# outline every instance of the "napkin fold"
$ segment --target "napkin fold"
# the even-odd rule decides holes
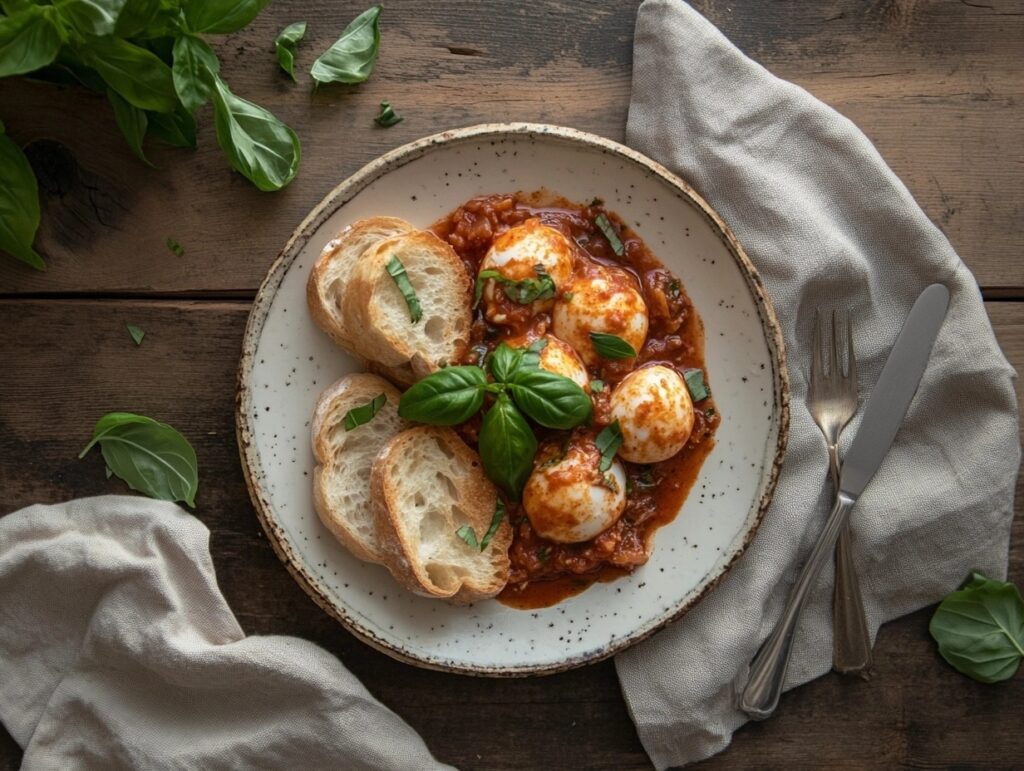
[[[450,769],[434,760],[417,734],[400,718],[374,699],[335,657],[305,640],[281,636],[245,636],[218,589],[208,547],[209,530],[197,519],[174,504],[137,497],[101,496],[55,505],[35,505],[0,518],[0,720],[24,750],[24,769],[226,769],[241,768]]]
[[[783,328],[793,400],[789,447],[772,505],[749,549],[715,590],[680,622],[616,659],[623,692],[644,746],[658,769],[680,765],[720,752],[746,718],[734,706],[733,683],[777,621],[797,573],[819,533],[831,500],[824,487],[828,464],[822,436],[805,408],[814,309],[848,309],[853,315],[861,394],[867,397],[916,295],[931,282],[945,282],[952,294],[951,305],[920,388],[886,460],[852,514],[855,553],[872,637],[882,623],[937,601],[977,570],[997,578],[1005,577],[1015,481],[1020,460],[1014,374],[995,341],[974,277],[860,130],[799,87],[779,79],[742,54],[712,24],[680,0],[644,0],[635,30],[633,88],[626,142],[684,177],[728,222],[762,276]],[[801,620],[786,683],[790,689],[830,670],[832,576],[830,570],[814,589]],[[847,446],[859,424],[858,415],[843,434]]]

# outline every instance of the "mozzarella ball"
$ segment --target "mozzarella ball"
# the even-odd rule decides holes
[[[506,231],[495,239],[480,266],[480,271],[493,270],[499,272],[504,278],[514,281],[538,278],[537,265],[551,277],[557,289],[564,287],[571,279],[574,263],[573,249],[568,239],[559,231],[543,224],[539,219],[531,219]],[[505,321],[499,305],[495,305],[497,281],[490,279],[485,282],[483,295],[485,315],[490,321],[501,324]],[[554,298],[534,301],[530,306],[533,313],[550,310]]]
[[[668,459],[680,451],[687,442],[694,424],[694,408],[685,382],[678,372],[666,366],[656,365],[634,370],[618,384],[610,396],[611,416],[619,422],[623,438],[618,454],[626,460],[638,463],[654,463]]]
[[[544,538],[561,543],[578,543],[594,538],[617,521],[626,505],[626,478],[622,465],[616,460],[606,472],[599,471],[601,455],[592,438],[573,436],[564,452],[560,441],[551,441],[542,446],[536,457],[534,469],[526,484],[523,494],[523,507],[535,531]]]
[[[551,334],[545,334],[542,339],[547,340],[546,344],[539,353],[539,367],[545,370],[569,378],[575,382],[582,388],[586,388],[590,380],[588,372],[579,356],[571,346]],[[530,345],[527,338],[525,336],[507,340],[508,344],[514,348],[521,348]]]
[[[574,348],[587,365],[595,365],[601,362],[601,358],[594,349],[590,336],[591,331],[619,336],[639,352],[646,339],[648,327],[648,311],[643,298],[628,275],[619,270],[607,268],[576,279],[555,303],[553,315],[553,332]]]

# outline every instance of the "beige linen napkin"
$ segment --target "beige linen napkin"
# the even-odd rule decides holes
[[[693,612],[646,643],[617,657],[617,667],[624,694],[645,747],[658,769],[698,760],[723,749],[745,718],[734,707],[732,683],[774,625],[797,570],[817,536],[829,503],[821,489],[828,467],[822,438],[805,407],[811,328],[815,307],[849,309],[856,315],[856,339],[862,394],[868,394],[914,298],[929,282],[942,281],[952,290],[951,306],[924,379],[888,457],[853,512],[854,556],[860,570],[871,633],[882,623],[939,600],[977,569],[993,577],[1005,576],[1014,487],[1020,457],[1012,370],[996,343],[974,278],[862,133],[852,123],[793,84],[777,79],[730,44],[713,25],[680,0],[646,0],[640,8],[635,35],[633,90],[626,142],[686,178],[730,224],[764,279],[784,330],[792,391],[792,422],[788,453],[772,505],[752,545],[723,582]],[[815,589],[803,615],[786,684],[792,688],[830,669],[832,576],[828,574]],[[847,445],[860,421],[856,418],[844,435]]]
[[[218,589],[208,548],[209,532],[200,521],[173,504],[138,497],[102,496],[57,505],[29,507],[0,518],[0,719],[23,749],[25,769],[195,769],[276,768],[286,769],[441,769],[412,728],[373,698],[336,658],[305,640],[280,636],[245,636]]]

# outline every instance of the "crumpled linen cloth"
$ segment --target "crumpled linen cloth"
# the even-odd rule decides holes
[[[763,277],[784,332],[791,386],[792,416],[788,451],[773,502],[751,546],[717,588],[684,619],[615,660],[623,691],[645,749],[658,769],[697,761],[723,749],[746,718],[734,707],[733,680],[745,668],[779,616],[787,594],[821,527],[832,499],[822,491],[828,465],[823,440],[805,407],[814,308],[849,309],[855,316],[855,340],[862,397],[869,392],[917,294],[930,282],[944,282],[952,292],[950,309],[919,390],[885,462],[853,511],[854,550],[872,635],[882,623],[940,600],[976,570],[997,578],[1005,577],[1015,481],[1020,459],[1014,374],[997,345],[974,278],[857,126],[798,87],[777,78],[741,53],[708,21],[680,0],[646,0],[640,8],[635,33],[633,88],[626,142],[685,178],[725,218]],[[787,679],[789,689],[831,669],[832,575],[829,569],[815,590],[802,617]],[[843,434],[847,446],[860,422],[858,415]]]
[[[104,496],[29,507],[0,518],[0,720],[24,750],[24,769],[233,769],[244,768],[331,769],[449,769],[434,760],[417,734],[400,718],[377,701],[333,655],[302,639],[280,636],[245,636],[218,588],[208,548],[209,530],[197,519],[174,504],[139,497]]]

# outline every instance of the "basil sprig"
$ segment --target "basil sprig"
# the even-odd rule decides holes
[[[496,270],[483,270],[478,274],[474,294],[474,307],[479,304],[484,284],[488,279],[492,279],[501,284],[507,297],[518,304],[527,305],[535,301],[548,299],[554,296],[556,292],[556,286],[554,281],[541,264],[533,266],[538,277],[518,280],[509,279]]]
[[[496,393],[495,403],[484,416],[479,435],[479,450],[485,473],[511,500],[518,500],[531,468],[538,443],[525,417],[549,428],[570,429],[588,420],[592,412],[592,404],[588,395],[571,379],[539,368],[539,352],[548,341],[541,339],[527,348],[513,349],[503,341],[488,358],[487,366],[495,382],[489,384],[483,368],[469,365],[444,368],[416,383],[403,394],[399,406],[399,415],[409,420],[436,425],[454,425],[466,421],[482,408],[486,392]]]
[[[307,27],[306,22],[296,22],[285,27],[279,34],[275,40],[275,52],[281,69],[289,75],[293,81],[297,81],[294,69],[294,59],[298,43],[304,38]]]
[[[590,331],[589,337],[597,354],[603,358],[612,359],[620,359],[637,357],[637,352],[630,343],[618,336],[612,334]]]
[[[599,432],[595,439],[595,445],[601,454],[601,459],[599,465],[599,471],[603,473],[609,470],[611,466],[616,453],[623,443],[623,437],[619,421],[615,420],[614,422],[607,426]]]
[[[343,422],[344,428],[346,432],[350,431],[371,421],[380,409],[385,405],[387,398],[386,393],[381,393],[375,397],[368,403],[355,407],[349,410],[344,417]]]
[[[938,644],[940,655],[958,671],[980,682],[991,683],[1006,680],[1014,676],[1024,656],[1024,602],[1018,589],[1011,583],[993,580],[976,572],[963,588],[947,596],[939,605],[929,624],[929,631]]]
[[[386,266],[386,271],[391,276],[405,300],[409,310],[412,323],[418,323],[422,317],[422,309],[414,289],[409,279],[403,264],[398,257],[393,255]]]
[[[611,222],[606,215],[602,213],[595,218],[595,224],[601,231],[611,246],[614,252],[618,256],[623,256],[624,252],[624,246],[615,229]]]
[[[130,488],[157,499],[184,502],[194,508],[198,484],[197,456],[189,442],[177,431],[170,426],[138,414],[114,412],[106,414],[96,423],[92,438],[78,456],[83,458],[95,444],[99,444],[108,471],[125,481]]]
[[[383,7],[378,4],[364,11],[351,22],[336,42],[313,63],[310,73],[317,85],[335,82],[354,84],[366,81],[371,73],[379,51],[380,43],[379,18]]]

